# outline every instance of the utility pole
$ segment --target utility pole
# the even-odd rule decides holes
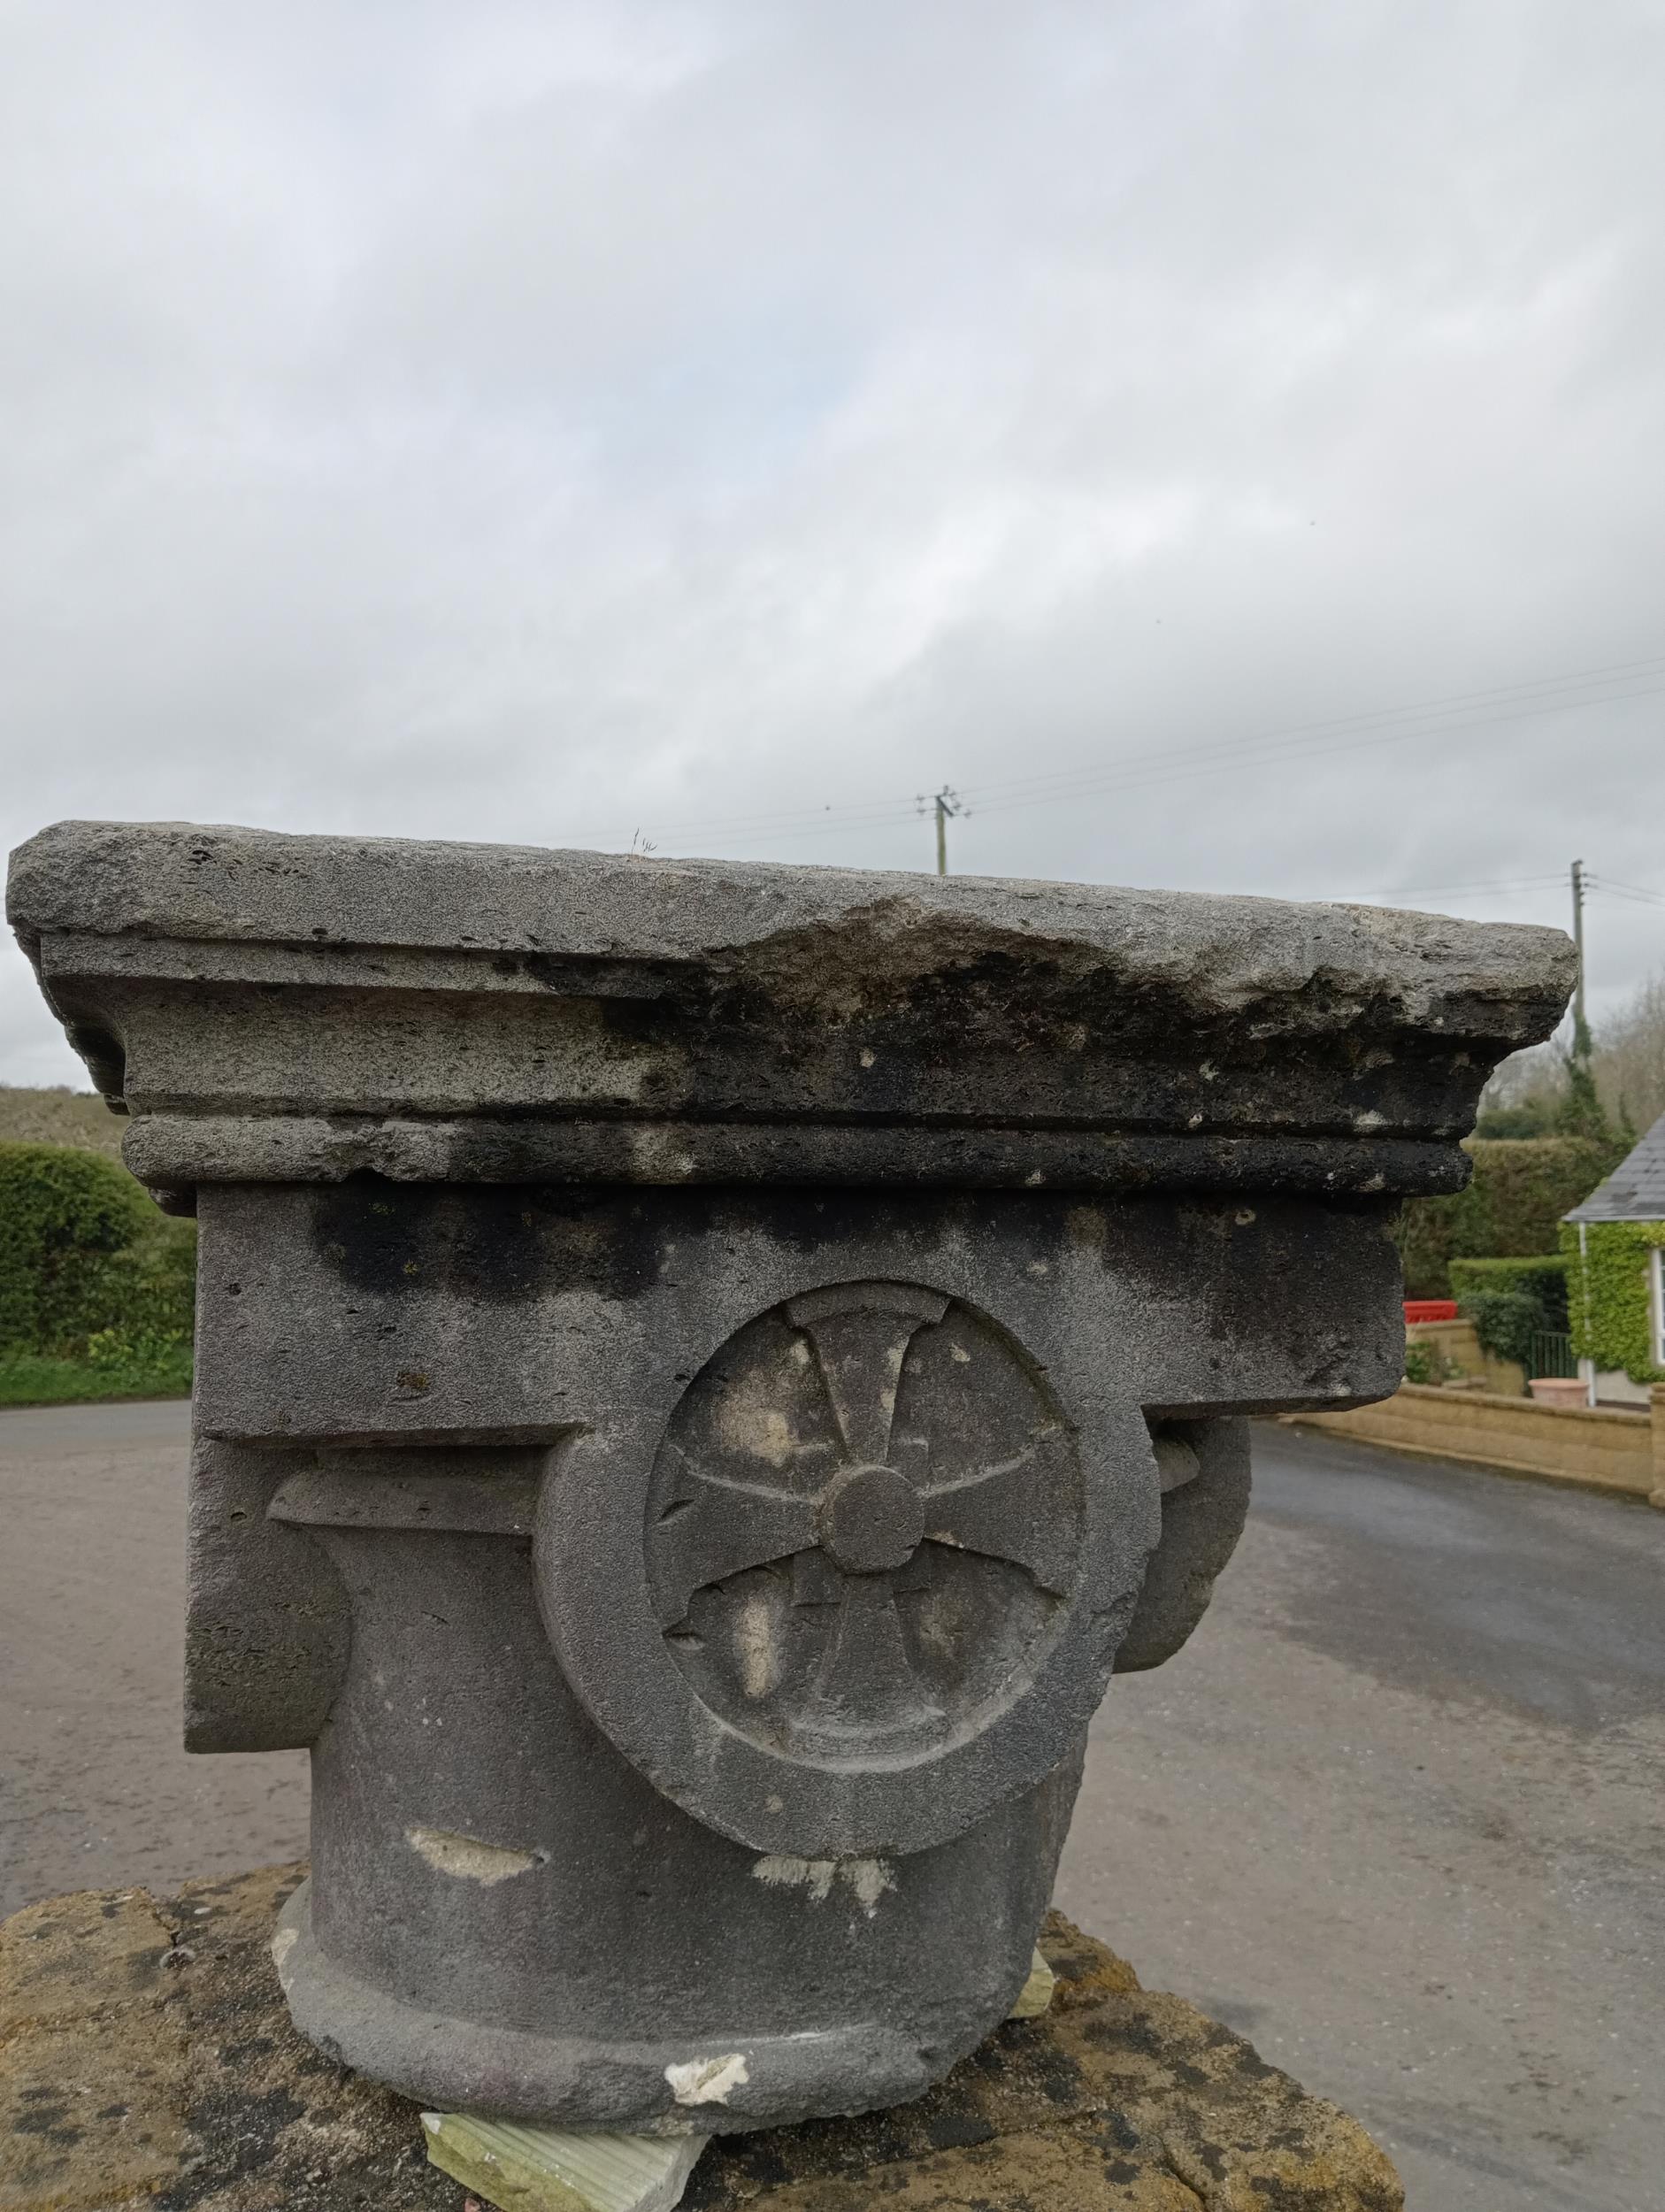
[[[1586,1060],[1591,1050],[1585,1009],[1585,968],[1584,913],[1585,887],[1583,860],[1576,859],[1571,862],[1570,872],[1574,939],[1577,960],[1576,980],[1573,1006],[1574,1015],[1573,1057]]]
[[[940,877],[948,873],[947,857],[947,821],[952,816],[963,816],[968,810],[951,787],[946,785],[928,801],[922,796],[918,803],[921,812],[928,803],[934,812],[936,843],[936,872]]]

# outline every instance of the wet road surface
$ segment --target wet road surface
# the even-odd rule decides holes
[[[1413,2212],[1661,2212],[1665,2197],[1665,1517],[1643,1506],[1346,1444],[1333,1435],[1261,1424],[1255,1428],[1255,1504],[1245,1539],[1193,1644],[1164,1670],[1116,1680],[1100,1715],[1059,1890],[1064,1909],[1126,1950],[1148,1984],[1179,1990],[1251,2037],[1266,2057],[1362,2116],[1400,2161]]]

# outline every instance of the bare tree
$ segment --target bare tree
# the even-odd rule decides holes
[[[1665,1112],[1665,971],[1639,986],[1627,1002],[1594,1025],[1591,1066],[1600,1102],[1615,1131],[1628,1127],[1640,1134]],[[1494,1137],[1526,1137],[1555,1133],[1568,1127],[1573,1102],[1567,1048],[1561,1041],[1553,1041],[1510,1056],[1501,1063],[1482,1094],[1478,1133]]]
[[[1610,1117],[1642,1133],[1665,1112],[1665,972],[1643,983],[1626,1005],[1599,1025],[1593,1067],[1599,1093]]]

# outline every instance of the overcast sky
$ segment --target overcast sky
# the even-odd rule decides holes
[[[1387,897],[1477,914],[1563,920],[1568,860],[1661,900],[1597,892],[1590,970],[1598,1009],[1665,963],[1665,13],[1657,1],[1250,0],[364,0],[227,5],[10,0],[0,12],[0,821],[8,846],[58,817],[184,818],[323,831],[594,844],[904,868],[932,864],[915,795],[949,782],[971,803],[950,833],[956,870],[1313,896]],[[9,943],[0,962],[0,1080],[84,1081]]]

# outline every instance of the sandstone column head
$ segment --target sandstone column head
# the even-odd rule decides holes
[[[1571,987],[1571,946],[1558,933],[1376,910],[1103,888],[156,826],[63,824],[13,855],[8,910],[50,1001],[128,1131],[133,1172],[202,1228],[186,1729],[199,1750],[312,1747],[314,1872],[279,1939],[295,2016],[326,2049],[429,2101],[612,2128],[746,2127],[911,2096],[988,2032],[1022,1984],[1068,1821],[1087,1724],[1115,1669],[1159,1664],[1195,1627],[1247,1509],[1248,1413],[1361,1403],[1397,1387],[1404,1341],[1390,1217],[1405,1197],[1460,1188],[1477,1091],[1498,1058],[1551,1030]]]

